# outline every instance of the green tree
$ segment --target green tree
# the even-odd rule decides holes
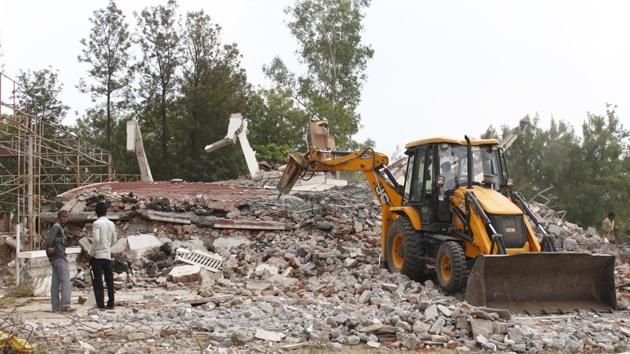
[[[298,76],[290,72],[280,58],[275,58],[270,65],[264,68],[265,73],[280,87],[290,92],[293,98],[306,110],[308,114],[328,119],[331,133],[335,136],[338,146],[351,146],[352,136],[358,131],[360,124],[360,116],[357,111],[361,96],[361,89],[366,79],[365,72],[368,60],[373,56],[373,49],[362,42],[364,10],[369,6],[370,0],[298,0],[293,7],[286,8],[286,13],[291,17],[288,26],[292,34],[297,40],[299,46],[297,52],[301,61],[307,68],[306,74]]]
[[[141,78],[140,87],[138,93],[141,100],[141,122],[146,131],[147,145],[148,150],[153,150],[153,141],[157,138],[160,147],[161,157],[155,170],[156,178],[168,178],[172,175],[173,169],[169,153],[169,144],[171,140],[170,127],[174,114],[174,103],[178,79],[177,70],[180,64],[180,37],[176,23],[176,10],[177,6],[175,0],[169,0],[166,5],[153,6],[143,9],[137,17],[138,33],[138,41],[143,57],[139,65]]]
[[[68,111],[69,107],[63,103],[59,97],[64,85],[58,80],[58,71],[50,67],[38,70],[20,71],[17,77],[18,83],[24,88],[24,92],[17,92],[18,103],[22,110],[31,114],[41,116],[45,122],[55,124],[61,124],[63,119]]]
[[[111,139],[113,143],[110,152],[112,157],[113,163],[112,169],[114,174],[134,174],[139,175],[139,169],[135,153],[126,152],[126,121],[131,118],[131,114],[126,114],[113,122]],[[105,130],[106,118],[106,112],[103,102],[100,106],[96,106],[86,110],[85,114],[77,120],[76,125],[70,130],[87,141],[98,146],[104,146],[106,137],[101,133]]]
[[[245,163],[240,150],[235,146],[229,147],[207,154],[203,149],[205,145],[222,139],[227,131],[230,114],[240,112],[247,116],[247,105],[251,90],[240,62],[241,55],[236,44],[221,44],[221,27],[212,22],[210,17],[203,10],[186,13],[181,39],[182,67],[181,96],[178,100],[178,117],[174,122],[174,140],[172,144],[173,155],[177,157],[173,162],[178,177],[196,181],[224,179],[237,177],[244,171]]]
[[[582,139],[576,136],[574,129],[563,121],[552,119],[548,129],[540,129],[538,117],[534,118],[531,124],[506,153],[509,172],[515,179],[516,188],[530,198],[543,188],[553,187],[544,195],[552,200],[550,206],[558,210],[567,210],[567,219],[585,226],[598,226],[609,211],[616,211],[620,224],[630,216],[625,207],[630,196],[630,151],[628,145],[629,132],[622,126],[613,106],[607,105],[606,115],[598,115],[589,113],[582,127]],[[483,136],[495,137],[499,134],[491,126]],[[506,136],[508,131],[507,127],[502,127],[502,137]]]
[[[114,108],[120,109],[127,101],[128,88],[132,78],[129,65],[131,58],[129,50],[131,45],[130,35],[124,14],[116,6],[115,2],[111,0],[106,8],[94,11],[93,16],[90,20],[92,27],[88,39],[81,39],[80,43],[83,47],[82,52],[78,57],[78,61],[90,64],[88,74],[93,82],[88,85],[82,80],[79,86],[82,91],[91,93],[93,103],[103,98],[105,101],[105,123],[103,128],[106,138],[104,146],[111,151],[112,147],[111,141],[112,129],[116,119],[112,115]]]
[[[261,89],[249,100],[249,114],[251,121],[249,138],[257,153],[259,160],[271,163],[286,163],[289,153],[296,151],[302,151],[306,149],[306,136],[309,119],[307,114],[297,106],[296,101],[292,98],[290,90],[276,87],[271,89]]]
[[[573,193],[566,196],[576,220],[588,225],[598,225],[609,211],[615,211],[622,220],[630,216],[630,212],[627,211],[627,201],[630,196],[628,185],[630,181],[627,170],[629,155],[627,140],[629,133],[621,124],[615,112],[615,106],[607,105],[606,115],[597,115],[589,113],[587,118],[582,127],[583,142],[577,153],[572,169],[576,171],[572,189]]]

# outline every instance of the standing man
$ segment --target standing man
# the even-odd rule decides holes
[[[602,221],[602,235],[611,243],[616,243],[616,232],[614,223],[615,217],[615,213],[613,212],[609,212],[607,217]]]
[[[52,275],[51,294],[51,303],[53,312],[66,311],[71,311],[71,288],[68,263],[66,257],[65,248],[66,250],[65,242],[64,227],[68,220],[68,213],[64,210],[59,210],[57,214],[57,222],[53,224],[46,238],[46,252],[53,269]]]
[[[92,249],[90,253],[92,257],[90,261],[92,281],[96,302],[98,307],[112,309],[114,306],[114,286],[111,255],[111,246],[116,242],[117,238],[115,224],[106,217],[107,211],[107,204],[104,202],[98,202],[95,208],[98,219],[93,223],[92,230]],[[103,274],[107,285],[108,295],[108,301],[106,307],[104,301]]]

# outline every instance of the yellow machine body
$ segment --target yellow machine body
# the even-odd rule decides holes
[[[291,157],[277,187],[281,193],[288,193],[299,178],[311,172],[362,171],[382,207],[381,248],[383,259],[389,260],[388,268],[393,271],[401,271],[411,274],[416,278],[422,273],[410,268],[410,263],[415,267],[433,266],[443,289],[447,292],[459,291],[464,285],[452,284],[455,280],[466,286],[466,298],[470,304],[506,308],[514,311],[551,312],[582,308],[614,309],[616,305],[614,278],[614,256],[551,252],[545,252],[524,208],[512,194],[478,183],[471,184],[471,176],[467,185],[459,185],[445,194],[440,191],[443,176],[431,175],[429,180],[409,181],[413,166],[408,166],[405,185],[400,187],[392,177],[386,178],[387,156],[369,149],[340,153],[311,149],[305,154],[295,153]],[[467,159],[473,161],[472,146],[495,154],[499,142],[493,138],[468,141],[445,138],[430,138],[406,144],[408,156],[412,156],[416,149],[432,146],[432,151],[468,148]],[[441,195],[433,204],[420,205],[409,201],[407,188],[414,183]],[[435,227],[436,223],[424,222],[439,205],[446,206],[453,217]],[[508,242],[503,248],[503,239],[511,232],[516,235],[516,229],[520,230],[521,242]],[[462,262],[465,263],[464,279],[457,278],[457,272],[462,272]],[[497,232],[493,224],[502,224],[503,235]],[[473,168],[469,163],[468,174],[473,175]]]

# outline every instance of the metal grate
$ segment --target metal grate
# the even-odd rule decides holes
[[[209,271],[213,272],[217,272],[221,271],[223,264],[223,258],[216,254],[197,251],[192,251],[182,248],[176,249],[176,261],[179,261],[193,265],[197,265]]]

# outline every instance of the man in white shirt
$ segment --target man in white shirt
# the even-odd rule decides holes
[[[93,223],[92,230],[92,248],[90,252],[91,259],[90,261],[92,281],[96,302],[98,307],[112,309],[114,306],[114,286],[112,266],[111,253],[110,248],[116,243],[117,239],[115,224],[106,217],[107,211],[107,204],[104,202],[98,202],[95,208],[98,219]],[[108,301],[106,307],[104,301],[103,276],[104,275],[108,291]]]

